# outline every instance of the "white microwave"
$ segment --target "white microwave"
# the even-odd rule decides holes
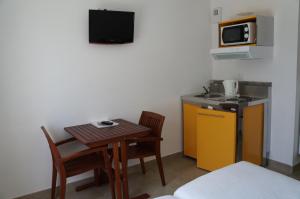
[[[238,45],[255,44],[256,42],[256,23],[254,22],[249,22],[245,23],[237,24],[225,26],[220,27],[220,46],[231,46]]]

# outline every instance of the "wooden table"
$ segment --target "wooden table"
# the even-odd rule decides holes
[[[127,155],[127,152],[125,140],[129,138],[138,137],[143,137],[149,134],[151,129],[143,126],[132,123],[122,119],[116,119],[115,122],[119,123],[119,125],[111,127],[101,128],[96,127],[91,124],[87,124],[69,127],[64,128],[66,132],[70,134],[83,144],[91,148],[95,148],[101,146],[112,144],[113,146],[113,152],[114,166],[116,186],[116,193],[117,199],[129,199],[128,183],[127,172],[127,163],[128,162],[124,161]],[[122,170],[122,181],[121,178],[121,172],[119,162],[119,145],[121,146]],[[147,193],[142,195],[135,198],[146,198],[150,196]],[[121,187],[121,182],[123,186],[123,190]]]

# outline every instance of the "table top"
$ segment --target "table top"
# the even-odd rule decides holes
[[[122,119],[116,119],[115,122],[119,123],[119,125],[111,127],[102,128],[98,128],[91,124],[86,124],[68,127],[63,129],[70,134],[82,143],[90,147],[96,147],[109,144],[116,142],[119,142],[127,138],[148,136],[146,135],[150,134],[151,129]]]

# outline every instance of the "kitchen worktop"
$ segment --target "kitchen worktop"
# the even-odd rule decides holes
[[[243,106],[251,106],[260,104],[268,102],[268,98],[262,98],[254,97],[252,101],[246,102],[229,101],[225,101],[222,99],[227,98],[222,95],[223,94],[218,94],[222,96],[220,97],[209,98],[205,97],[198,97],[198,95],[202,95],[199,93],[192,93],[194,94],[186,95],[181,97],[182,101],[185,102],[194,104],[199,105],[214,105],[218,106],[218,105],[226,103],[231,104],[237,104]],[[231,98],[233,97],[228,97]]]
[[[182,96],[181,98],[183,102],[191,103],[197,105],[207,105],[218,106],[222,104],[236,104],[240,107],[252,106],[269,102],[271,90],[272,83],[268,82],[261,82],[239,81],[239,88],[238,92],[242,98],[250,99],[251,100],[237,101],[235,100],[231,101],[227,99],[235,97],[224,97],[224,91],[223,80],[211,80],[209,86],[209,96],[201,96],[201,93],[195,93],[187,95]]]

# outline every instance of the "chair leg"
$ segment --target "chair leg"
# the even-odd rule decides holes
[[[64,175],[60,175],[60,199],[65,199],[66,187],[66,177]]]
[[[111,193],[112,199],[115,199],[115,188],[113,176],[112,169],[110,168],[107,169],[108,173],[109,182]]]
[[[140,158],[140,163],[143,175],[144,174],[146,173],[145,167],[144,160],[143,158],[142,158]]]
[[[57,171],[54,165],[53,164],[52,175],[52,180],[51,195],[51,199],[55,199],[56,185],[57,175]]]
[[[160,154],[156,154],[156,159],[159,170],[160,175],[162,184],[164,187],[166,185],[165,180],[163,168],[161,157],[161,155]]]

